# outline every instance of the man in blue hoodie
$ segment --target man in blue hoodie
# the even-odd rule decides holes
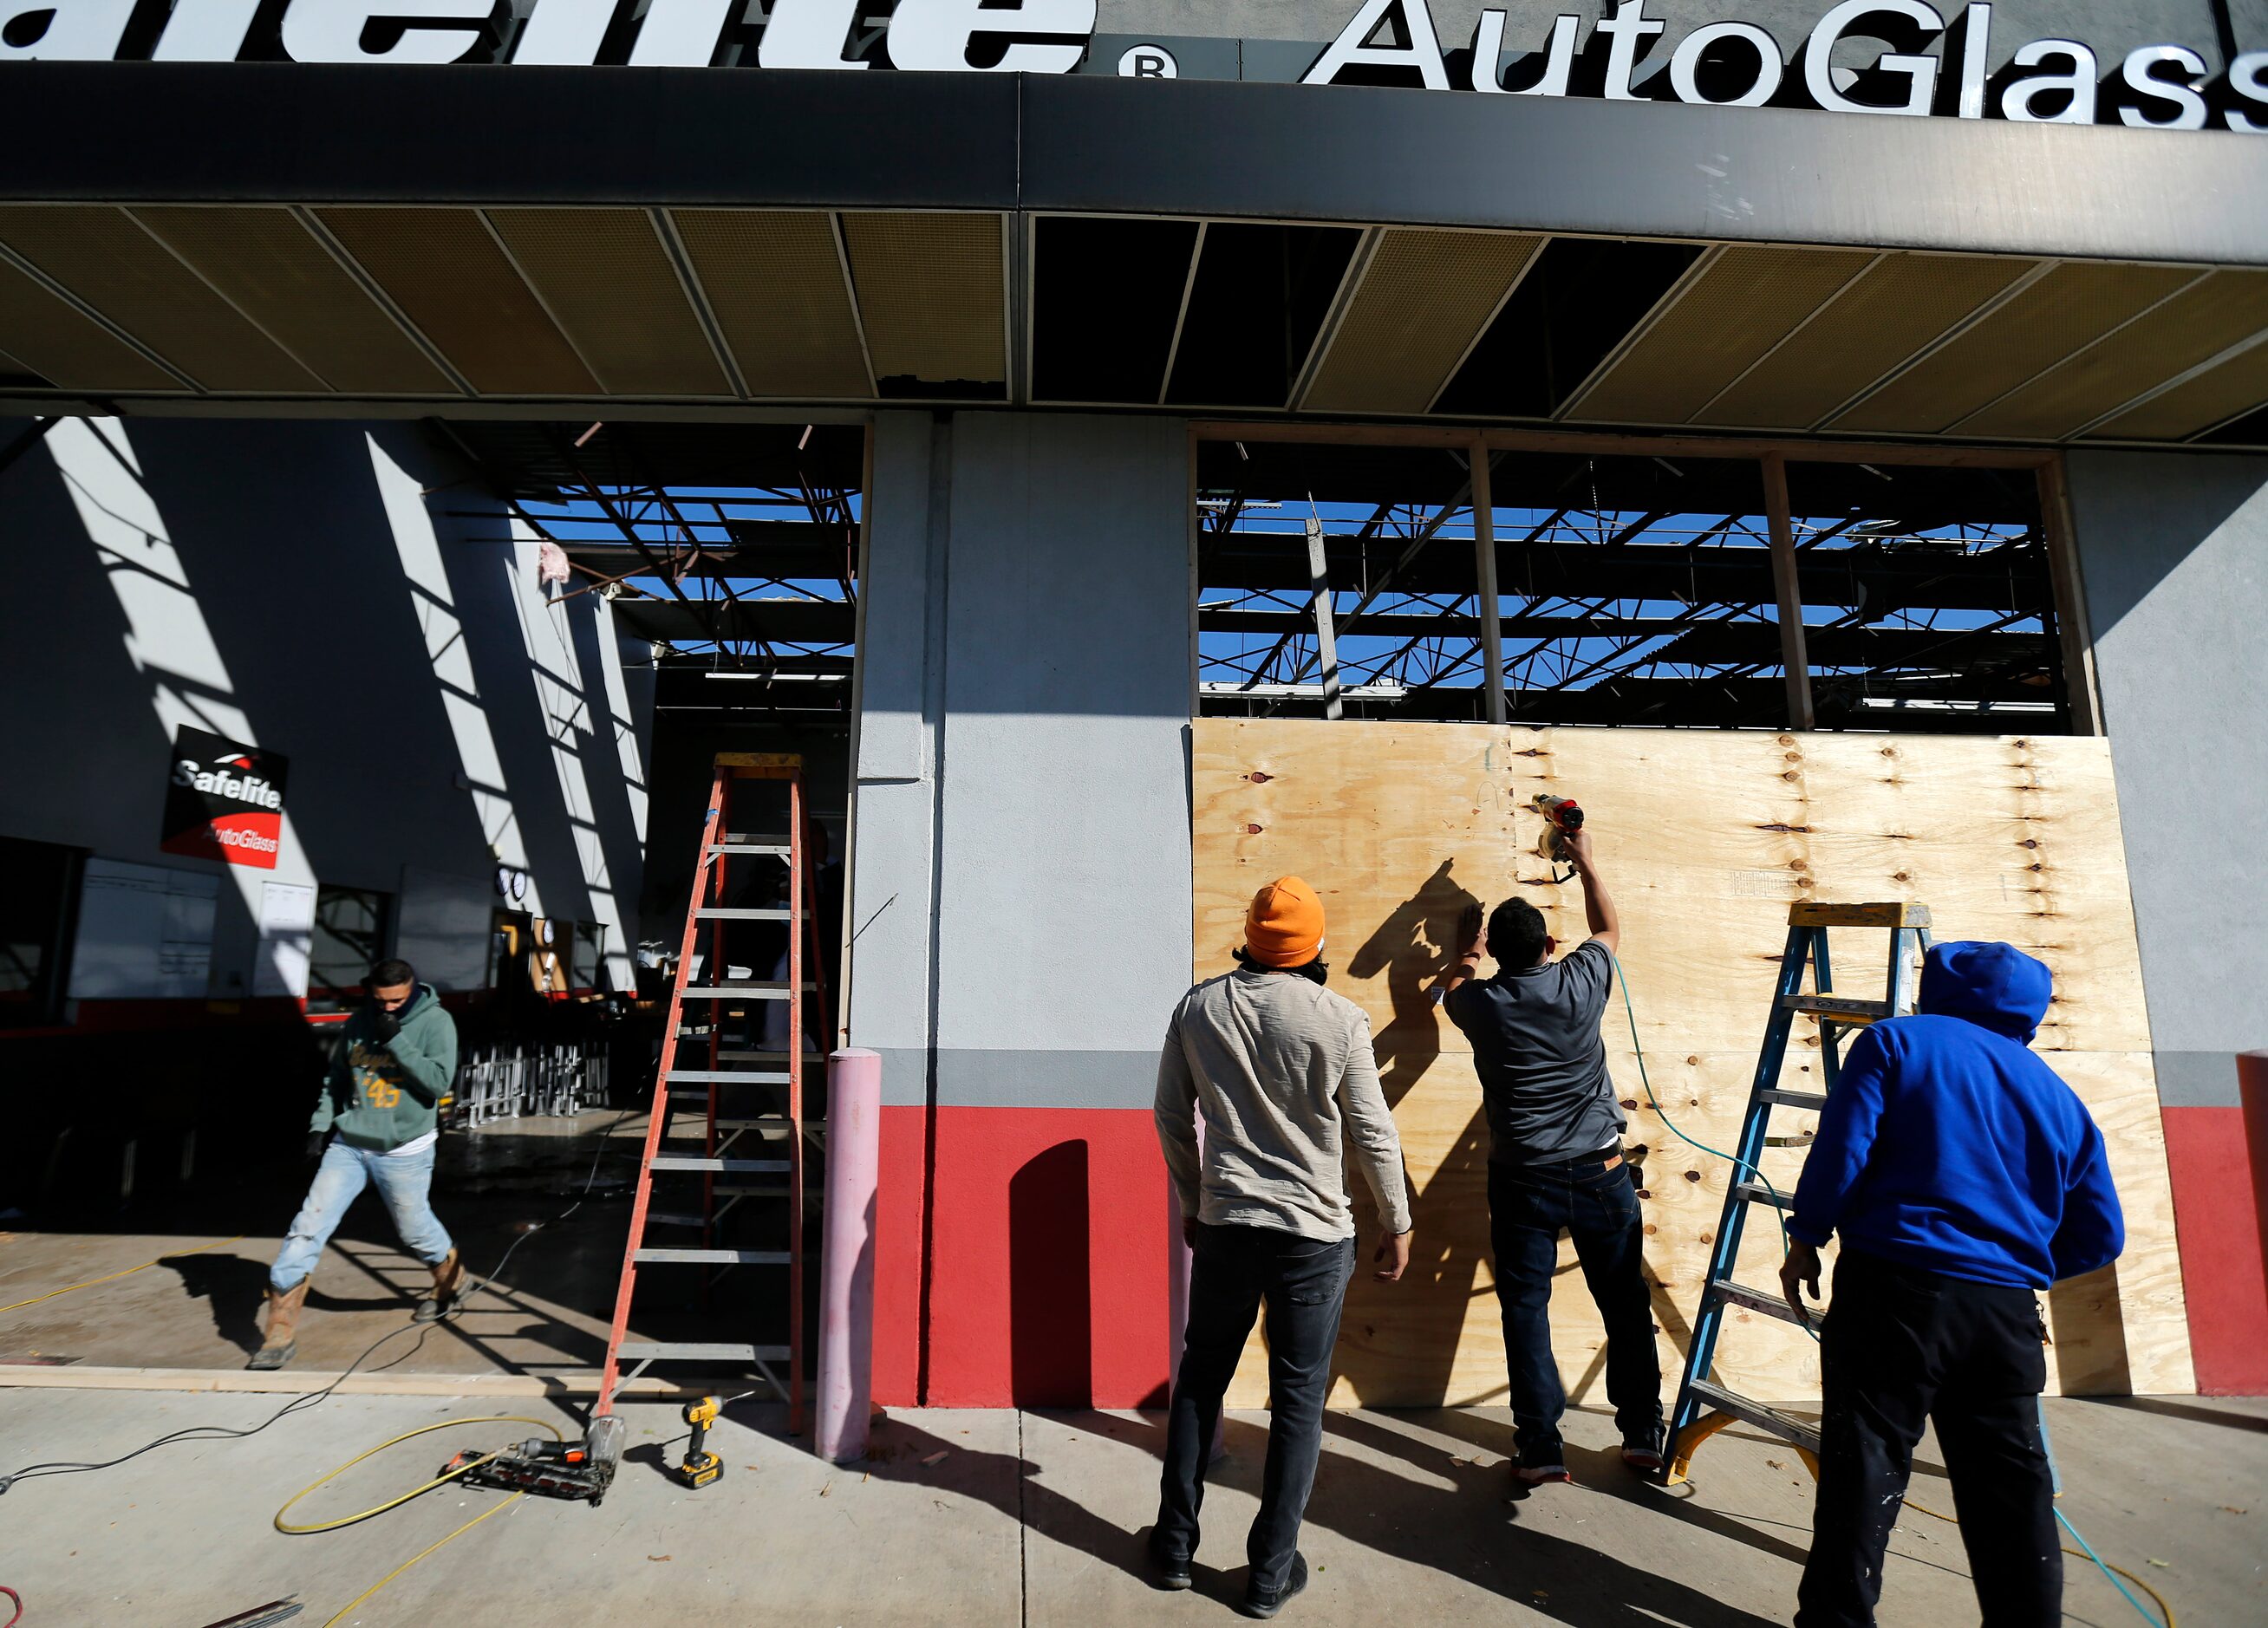
[[[1853,1043],[1825,1107],[1795,1195],[1781,1283],[1791,1306],[1808,1320],[1798,1284],[1818,1299],[1821,1244],[1841,1234],[1832,1304],[1822,1322],[1823,1413],[1814,1539],[1799,1594],[1798,1628],[1863,1628],[1874,1623],[1884,1554],[1926,1423],[1935,1423],[1985,1628],[2050,1628],[2060,1620],[2062,1561],[2037,1399],[2045,1384],[2044,1328],[2035,1295],[2055,1282],[2108,1265],[2123,1249],[2123,1223],[2102,1135],[2073,1091],[2028,1048],[2051,997],[2048,968],[2004,942],[1956,942],[1933,946],[1925,958],[1917,1015],[1876,1023]]]

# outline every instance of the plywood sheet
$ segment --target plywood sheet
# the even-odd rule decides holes
[[[2106,743],[2093,739],[1603,730],[1211,719],[1193,726],[1196,975],[1226,969],[1252,891],[1279,873],[1305,875],[1326,902],[1331,984],[1370,1013],[1416,1195],[1416,1262],[1402,1285],[1377,1285],[1358,1272],[1343,1332],[1336,1404],[1416,1405],[1501,1400],[1506,1377],[1487,1247],[1485,1128],[1467,1043],[1428,998],[1466,901],[1528,897],[1565,942],[1584,935],[1580,889],[1552,881],[1529,799],[1541,790],[1580,799],[1624,921],[1624,961],[1653,1091],[1680,1129],[1703,1143],[1727,1145],[1743,1112],[1793,902],[1918,901],[1931,906],[1939,937],[2006,939],[2051,965],[2058,994],[2036,1045],[2085,1098],[2111,1141],[2132,1241],[2115,1271],[2058,1289],[2049,1309],[2056,1374],[2067,1391],[2190,1389],[2185,1322],[2134,932]],[[1664,1370],[1679,1366],[1729,1168],[1679,1140],[1646,1102],[1630,1028],[1618,1002],[1605,1025],[1611,1069],[1638,1148]],[[1788,1325],[1736,1311],[1719,1344],[1719,1377],[1747,1395],[1794,1402],[1816,1396],[1816,1346]],[[1602,1333],[1565,1244],[1554,1337],[1571,1396],[1602,1400]],[[1878,998],[1885,978],[1886,933],[1836,929],[1837,989]],[[1769,1286],[1779,1252],[1777,1227],[1758,1214],[1745,1232],[1742,1278]],[[1265,1355],[1256,1335],[1231,1400],[1241,1406],[1265,1401]],[[1786,1081],[1816,1088],[1817,1033],[1800,1023]],[[1765,1164],[1770,1179],[1792,1185],[1801,1153],[1780,1149]],[[1808,1116],[1786,1114],[1775,1130],[1802,1130]],[[1366,1239],[1377,1229],[1358,1190]]]

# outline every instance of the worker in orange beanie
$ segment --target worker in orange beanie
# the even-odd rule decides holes
[[[1321,983],[1319,956],[1323,945],[1325,917],[1322,901],[1309,883],[1296,876],[1285,876],[1260,888],[1247,913],[1245,946],[1236,957],[1248,965],[1283,970],[1309,969],[1307,975]]]
[[[1149,1543],[1157,1582],[1168,1588],[1189,1587],[1205,1467],[1226,1389],[1260,1308],[1266,1308],[1272,1417],[1258,1514],[1248,1536],[1245,1614],[1271,1618],[1308,1580],[1296,1543],[1319,1459],[1322,1413],[1344,1293],[1356,1263],[1355,1234],[1344,1169],[1348,1143],[1373,1195],[1384,1233],[1374,1256],[1379,1280],[1398,1282],[1410,1260],[1411,1219],[1398,1137],[1379,1080],[1367,1017],[1357,1005],[1323,988],[1324,906],[1307,881],[1287,875],[1260,889],[1248,910],[1238,969],[1194,987],[1174,1010],[1160,1059],[1155,1106],[1158,1131],[1193,1257],[1186,1339],[1171,1399],[1160,1514]],[[1201,1109],[1207,1135],[1200,1146],[1194,1119]]]

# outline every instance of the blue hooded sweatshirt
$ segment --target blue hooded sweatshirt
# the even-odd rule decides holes
[[[1916,1015],[1875,1023],[1853,1043],[1822,1115],[1786,1225],[1792,1236],[1817,1247],[1838,1231],[1846,1248],[1956,1278],[2036,1290],[2111,1263],[2124,1249],[2123,1220],[2100,1131],[2073,1090],[2028,1048],[2050,1001],[2051,976],[2046,966],[2003,942],[1951,942],[1932,946],[1926,956]]]

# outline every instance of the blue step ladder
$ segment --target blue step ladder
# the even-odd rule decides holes
[[[1719,1386],[1713,1378],[1714,1351],[1727,1310],[1732,1307],[1802,1326],[1775,1284],[1761,1290],[1734,1280],[1744,1226],[1752,1205],[1791,1209],[1793,1192],[1776,1189],[1759,1168],[1766,1148],[1808,1145],[1809,1135],[1774,1136],[1769,1125],[1774,1108],[1816,1112],[1823,1109],[1838,1079],[1841,1042],[1874,1021],[1911,1013],[1920,954],[1931,943],[1927,907],[1909,903],[1799,903],[1790,907],[1789,929],[1772,1006],[1735,1153],[1735,1160],[1670,1423],[1667,1484],[1685,1480],[1694,1452],[1715,1433],[1738,1421],[1789,1441],[1815,1470],[1819,1440],[1816,1427]],[[1830,928],[1885,928],[1890,934],[1884,999],[1863,1000],[1836,993],[1830,986]],[[1807,1015],[1819,1024],[1821,1094],[1782,1089],[1782,1069],[1794,1020]],[[1813,992],[1802,990],[1808,967]]]

